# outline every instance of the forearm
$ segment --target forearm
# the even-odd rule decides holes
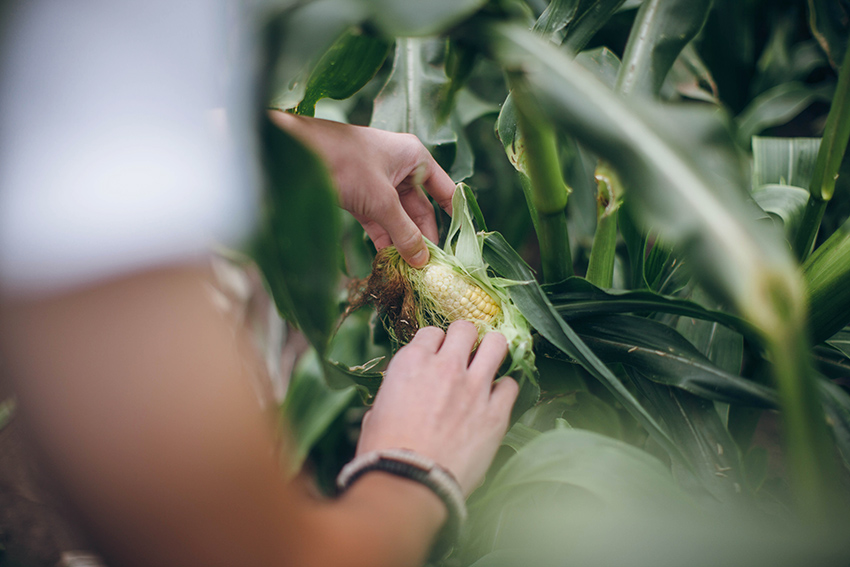
[[[273,565],[396,566],[420,563],[445,513],[439,500],[417,484],[375,473],[365,476],[339,502],[317,502],[298,482],[284,482],[269,418],[261,412],[250,384],[250,372],[231,326],[204,294],[208,279],[203,270],[183,268],[142,274],[50,300],[5,306],[0,336],[4,356],[31,431],[65,493],[115,565]]]

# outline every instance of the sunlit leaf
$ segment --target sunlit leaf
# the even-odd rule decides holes
[[[800,188],[808,189],[815,167],[819,147],[821,142],[820,138],[782,138],[753,136],[752,140],[753,162],[752,188],[754,193],[766,185],[777,184],[788,185]]]
[[[769,214],[774,215],[780,219],[790,240],[796,233],[802,219],[809,196],[809,191],[800,187],[785,185],[770,184],[761,186],[753,195],[753,199],[759,207]]]

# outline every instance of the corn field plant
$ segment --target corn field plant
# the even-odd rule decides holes
[[[431,0],[321,0],[273,3],[266,28],[266,78],[269,107],[416,134],[459,185],[452,219],[444,218],[443,243],[431,243],[433,267],[413,271],[386,249],[376,255],[358,225],[337,210],[331,181],[320,160],[288,135],[265,125],[261,139],[268,187],[263,228],[253,250],[281,314],[304,333],[313,347],[294,372],[282,413],[296,433],[296,463],[308,460],[325,488],[352,453],[358,418],[380,384],[382,365],[418,326],[467,317],[506,333],[513,347],[506,367],[522,384],[510,429],[485,482],[469,499],[471,517],[463,537],[440,565],[533,565],[532,552],[589,565],[628,561],[646,565],[693,563],[692,547],[715,536],[725,543],[700,557],[708,565],[723,560],[775,565],[817,560],[846,565],[850,504],[850,197],[845,157],[850,128],[850,3],[846,0]],[[365,281],[377,314],[355,292],[350,301],[342,282]],[[474,315],[448,307],[452,294],[473,296]]]

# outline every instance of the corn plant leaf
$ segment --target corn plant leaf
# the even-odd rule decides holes
[[[538,482],[558,482],[580,486],[598,497],[604,502],[614,505],[657,498],[661,501],[680,497],[665,466],[653,456],[626,443],[591,432],[574,429],[557,429],[542,434],[529,442],[503,466],[488,488],[485,498],[477,503],[479,507],[500,495],[509,493],[517,487]]]
[[[752,140],[753,161],[752,190],[755,194],[767,185],[775,185],[779,184],[808,189],[814,172],[821,138],[782,138],[754,136]]]
[[[256,259],[267,281],[271,294],[282,315],[299,326],[312,345],[322,354],[326,351],[329,339],[339,313],[336,298],[338,277],[340,232],[337,199],[331,178],[320,158],[291,136],[266,121],[262,134],[262,156],[268,186],[260,231],[254,250]]]
[[[564,320],[559,316],[541,288],[535,280],[529,267],[498,233],[489,233],[484,240],[484,256],[490,267],[503,277],[522,283],[512,286],[509,291],[512,299],[531,325],[545,338],[557,348],[575,360],[606,387],[612,394],[647,430],[673,457],[680,457],[679,449],[673,444],[668,436],[622,383],[588,347]]]
[[[713,0],[645,0],[639,9],[635,19],[623,57],[623,62],[616,89],[626,95],[657,96],[669,71],[685,46],[695,37],[706,21]]]
[[[662,100],[674,99],[676,95],[689,99],[710,103],[719,106],[718,89],[711,73],[694,47],[693,41],[683,49],[668,73],[660,92]]]
[[[451,121],[441,117],[439,111],[448,80],[443,70],[446,48],[446,40],[435,38],[403,37],[397,39],[392,71],[388,81],[375,100],[370,126],[394,132],[414,133],[448,171],[454,162],[457,151],[458,135]]]
[[[829,340],[825,342],[841,352],[846,357],[850,358],[850,328],[846,327],[834,334]]]
[[[771,389],[720,369],[673,328],[650,319],[625,315],[595,317],[574,322],[573,327],[578,334],[600,359],[607,363],[619,363],[636,369],[652,381],[680,388],[700,397],[722,402],[771,408],[776,407],[777,401],[776,393]]]
[[[322,56],[344,32],[363,20],[368,15],[363,6],[350,0],[317,0],[306,4],[300,4],[289,10],[282,11],[267,25],[266,40],[270,66],[267,73],[269,84],[270,106],[283,110],[293,108],[303,99],[306,92],[308,78]]]
[[[430,0],[426,2],[387,0],[358,0],[357,3],[367,6],[372,20],[390,36],[425,36],[440,33],[470,16],[486,4],[488,0]]]
[[[601,47],[590,50],[586,50],[580,53],[576,58],[576,62],[586,69],[592,72],[595,76],[612,90],[614,89],[621,67],[621,63],[618,57],[606,47]]]
[[[563,40],[564,32],[568,25],[573,21],[581,3],[581,0],[552,0],[537,20],[533,28],[535,32],[559,45]]]
[[[682,449],[691,466],[689,470],[678,471],[678,463],[673,463],[674,473],[678,472],[681,484],[686,486],[694,481],[718,501],[729,502],[741,499],[745,494],[745,475],[738,447],[722,422],[713,402],[680,389],[663,385],[647,379],[641,372],[627,369],[640,399],[666,427],[672,437]]]
[[[832,66],[837,70],[842,63],[846,48],[848,35],[850,28],[850,2],[846,0],[808,0],[809,14],[809,24],[813,34],[822,48],[828,56]]]
[[[814,87],[797,81],[780,84],[754,98],[749,104],[736,118],[738,126],[738,139],[743,146],[748,147],[752,137],[771,127],[787,123],[814,102],[818,101],[829,102],[832,98],[834,87],[833,83]]]
[[[747,322],[740,318],[721,311],[707,309],[695,302],[674,297],[663,296],[649,291],[634,291],[622,292],[614,290],[603,290],[581,278],[575,277],[556,284],[545,286],[546,293],[561,317],[567,321],[608,314],[623,313],[667,313],[720,323],[751,337],[755,337],[755,332]]]
[[[312,71],[308,80],[304,97],[296,109],[297,114],[313,116],[315,112],[315,105],[322,98],[341,100],[352,96],[374,77],[383,64],[390,50],[391,42],[384,38],[367,34],[358,28],[347,30],[322,57]]]
[[[828,422],[832,430],[836,445],[845,467],[850,471],[850,395],[840,387],[826,379],[822,379],[819,384],[820,388],[820,397],[824,407]]]
[[[642,510],[646,513],[690,509],[690,502],[675,485],[666,466],[649,454],[623,442],[598,434],[577,429],[558,428],[539,435],[529,441],[499,469],[483,495],[470,504],[470,529],[462,552],[464,563],[497,549],[511,547],[533,535],[555,536],[560,530],[562,538],[566,526],[586,520],[600,510],[615,511]]]
[[[787,315],[763,289],[767,283],[794,305],[793,316],[798,317],[802,305],[799,281],[793,260],[783,240],[776,238],[775,232],[748,219],[752,206],[745,203],[746,189],[727,130],[705,128],[717,120],[715,112],[665,107],[624,101],[609,91],[591,75],[548,44],[520,27],[504,23],[487,29],[496,59],[509,69],[521,72],[532,88],[538,104],[580,142],[606,159],[619,171],[628,172],[627,197],[631,203],[631,211],[644,227],[655,227],[672,246],[682,246],[682,254],[703,258],[693,273],[719,301],[728,301],[763,331],[773,333],[784,324],[776,320]]]
[[[847,283],[850,272],[850,221],[846,221],[807,259],[803,266],[803,275],[806,281],[809,305],[809,330],[814,344],[824,341],[850,323],[850,287]]]
[[[295,471],[299,470],[310,450],[334,421],[352,402],[356,396],[356,389],[350,386],[341,390],[335,390],[328,387],[324,380],[321,360],[316,351],[312,349],[303,355],[292,375],[285,399],[281,407],[281,418],[286,420],[294,442],[294,449],[290,454],[290,460]]]
[[[680,317],[676,324],[676,330],[719,368],[730,374],[738,376],[741,372],[743,357],[743,338],[742,334],[733,329],[711,321],[701,320],[691,317]],[[689,299],[702,305],[717,307],[701,288],[698,287],[691,292]]]
[[[795,235],[803,217],[806,205],[809,199],[809,190],[789,185],[769,184],[761,186],[753,195],[754,202],[764,211],[780,221],[789,240]]]
[[[590,2],[584,1],[580,3],[579,10],[566,29],[561,46],[568,54],[574,56],[582,51],[595,34],[604,26],[623,4],[625,0],[595,0]]]

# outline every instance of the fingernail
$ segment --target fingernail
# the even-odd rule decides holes
[[[410,264],[414,267],[422,267],[428,262],[429,256],[427,248],[424,248],[411,257]]]

